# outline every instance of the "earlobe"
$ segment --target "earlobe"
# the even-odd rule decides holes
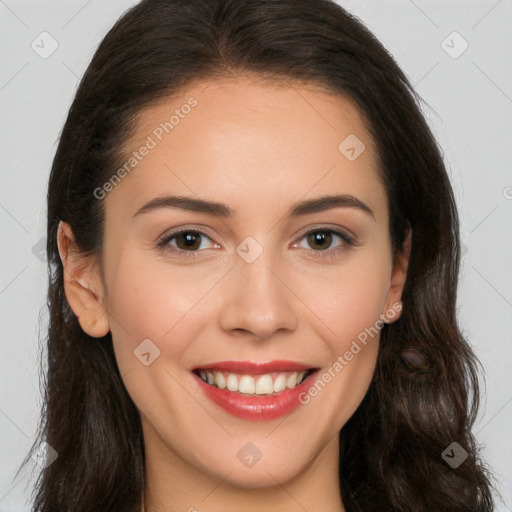
[[[63,266],[63,273],[64,289],[69,305],[77,317],[83,330],[92,337],[104,337],[110,330],[108,316],[100,300],[102,293],[103,286],[96,261],[90,256],[84,256],[76,246],[71,228],[67,223],[60,221],[57,234],[57,240],[59,253]]]
[[[83,331],[93,337],[104,337],[110,330],[107,314],[102,307],[102,311],[89,308],[84,308],[78,319]]]
[[[411,249],[412,239],[412,229],[409,229],[401,249],[397,253],[393,266],[392,274],[384,311],[382,315],[386,323],[392,323],[400,318],[402,310],[402,295],[405,284]]]

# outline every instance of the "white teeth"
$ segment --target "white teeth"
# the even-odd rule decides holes
[[[288,378],[286,382],[286,384],[289,389],[293,389],[297,384],[297,375],[296,373],[292,373]]]
[[[237,377],[233,374],[229,374],[227,380],[227,389],[230,391],[238,391],[239,386]]]
[[[224,375],[223,376],[222,372],[214,372],[215,377],[215,381],[214,381],[218,388],[223,389],[227,388],[226,387],[226,381]]]
[[[241,393],[250,394],[254,394],[255,392],[255,382],[253,378],[253,377],[247,375],[243,375],[239,381],[238,390]]]
[[[221,371],[199,370],[198,374],[202,380],[221,389],[227,389],[233,392],[239,392],[248,395],[269,395],[273,393],[279,393],[287,389],[292,389],[304,381],[307,371],[295,372],[285,372],[279,373],[273,378],[272,374],[266,374],[254,377],[250,375],[241,375],[230,373],[225,373]]]
[[[280,374],[276,379],[274,383],[273,388],[274,392],[280,392],[285,390],[286,388],[286,378],[284,375]]]
[[[269,394],[273,393],[274,389],[273,383],[271,375],[266,374],[266,375],[261,376],[258,380],[256,386],[256,393],[259,394]]]

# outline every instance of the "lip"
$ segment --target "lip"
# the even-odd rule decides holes
[[[290,413],[301,405],[299,395],[307,390],[311,384],[310,378],[318,373],[318,368],[298,363],[287,361],[273,361],[264,363],[241,361],[229,361],[198,367],[194,369],[225,371],[236,373],[245,373],[251,375],[256,375],[274,372],[312,370],[311,374],[300,384],[292,389],[288,389],[272,395],[245,395],[225,389],[221,389],[204,382],[196,373],[192,372],[193,377],[208,399],[229,413],[240,418],[252,421],[266,421],[278,418]]]
[[[316,369],[313,366],[295,362],[282,360],[273,360],[275,361],[263,362],[239,361],[227,361],[215,363],[195,367],[194,370],[214,370],[242,374],[257,375],[275,372],[298,371],[309,370]]]

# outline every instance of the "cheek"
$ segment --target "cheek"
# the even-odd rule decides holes
[[[134,351],[145,340],[150,339],[161,351],[161,355],[171,361],[179,362],[181,356],[203,326],[207,316],[205,309],[208,304],[208,293],[216,283],[213,275],[198,275],[196,270],[192,276],[193,271],[173,270],[161,262],[149,264],[147,257],[136,251],[125,251],[108,270],[108,308],[111,320],[111,330],[119,366],[127,370],[138,362],[134,357]]]
[[[196,271],[183,272],[174,270],[164,264],[149,263],[147,256],[135,251],[125,251],[110,268],[108,305],[111,318],[111,330],[116,360],[127,391],[141,413],[158,421],[154,411],[163,411],[168,407],[177,411],[187,398],[181,395],[182,389],[175,380],[182,381],[184,361],[187,354],[212,316],[209,306],[208,292],[216,282],[211,276],[198,276]],[[158,414],[165,418],[164,412]]]
[[[317,321],[319,325],[323,324],[322,332],[324,339],[328,340],[331,350],[337,354],[344,352],[346,346],[362,332],[374,325],[380,318],[386,300],[389,287],[390,271],[388,262],[381,258],[377,258],[369,252],[364,254],[356,255],[349,261],[321,276],[317,276],[313,279],[309,276],[304,277],[300,284],[300,295],[306,305],[317,317]]]
[[[358,407],[364,396],[372,379],[378,354],[380,330],[383,324],[380,318],[389,286],[389,273],[388,262],[369,254],[369,257],[354,259],[354,263],[341,266],[329,276],[317,281],[314,287],[306,279],[302,285],[302,296],[305,302],[315,314],[311,318],[325,342],[327,365],[323,367],[308,391],[301,399],[307,408],[311,405],[319,424],[325,425],[330,436],[339,431]]]

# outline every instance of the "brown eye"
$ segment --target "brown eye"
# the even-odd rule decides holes
[[[157,246],[161,249],[165,250],[166,249],[172,250],[178,252],[187,252],[189,253],[200,252],[198,251],[212,247],[212,242],[209,236],[200,231],[194,230],[183,230],[181,231],[163,235],[157,242]]]
[[[178,234],[172,237],[176,239],[176,245],[179,249],[184,250],[195,250],[199,248],[201,244],[201,238],[202,234],[195,232],[188,231],[190,232],[183,232]]]
[[[355,244],[355,240],[350,236],[342,232],[326,229],[315,229],[305,234],[301,239],[305,239],[307,243],[307,247],[306,247],[318,252],[325,251],[329,249],[333,250],[337,249],[341,249],[345,246]],[[337,238],[338,244],[335,244]]]
[[[314,231],[307,235],[307,241],[311,248],[315,249],[324,250],[329,248],[332,242],[333,238],[331,232],[327,231]]]
[[[327,228],[323,229],[313,229],[301,236],[294,246],[309,250],[309,256],[316,259],[324,263],[330,261],[336,261],[343,257],[352,247],[358,245],[356,239],[343,231],[339,231]]]

